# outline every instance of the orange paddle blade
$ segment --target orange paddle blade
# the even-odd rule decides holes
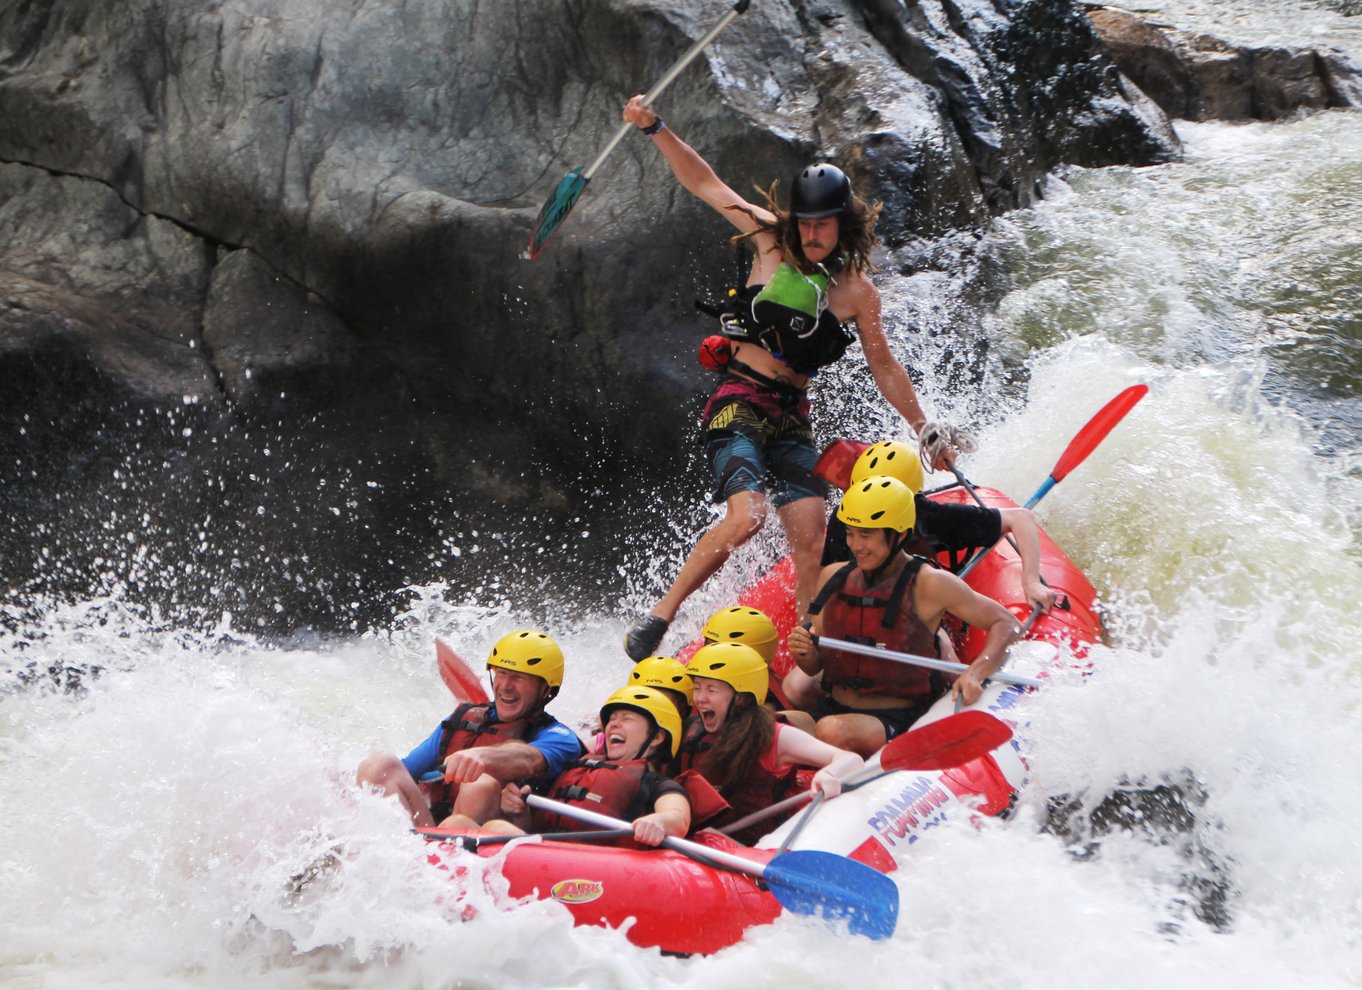
[[[455,698],[462,702],[484,703],[490,700],[480,679],[447,643],[437,637],[435,642],[438,667],[442,679]]]

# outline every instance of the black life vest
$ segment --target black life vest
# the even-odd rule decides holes
[[[548,789],[548,796],[557,801],[629,821],[651,812],[659,776],[651,770],[644,759],[612,762],[599,758],[586,758],[576,762],[561,774]],[[581,831],[598,827],[552,812],[536,808],[533,812],[532,831]]]
[[[717,790],[729,804],[728,809],[707,822],[708,826],[718,828],[760,809],[766,808],[789,795],[796,787],[797,767],[792,764],[782,771],[773,771],[768,765],[777,765],[776,753],[777,741],[773,739],[772,748],[764,758],[754,762],[742,779]],[[700,718],[693,716],[687,720],[679,755],[681,771],[694,770],[712,780],[718,774],[706,774],[709,764],[708,755],[717,734],[707,733]],[[751,843],[775,826],[768,820],[734,835],[738,841]]]
[[[866,575],[852,561],[831,576],[809,607],[809,615],[823,614],[822,633],[830,637],[917,655],[939,657],[936,637],[918,617],[911,597],[920,567],[934,562],[914,555],[891,585],[866,586]],[[864,693],[915,700],[942,692],[945,680],[939,674],[913,665],[855,654],[827,647],[819,647],[823,663],[822,682],[825,691],[840,686]]]
[[[832,279],[825,273],[806,275],[782,260],[767,285],[750,285],[735,298],[732,310],[722,321],[724,335],[735,341],[754,343],[768,350],[799,374],[810,375],[840,359],[855,339],[827,306],[827,291]]]

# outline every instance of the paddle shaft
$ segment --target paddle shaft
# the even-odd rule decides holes
[[[751,0],[739,0],[717,23],[674,63],[644,96],[644,103],[650,105],[724,28],[747,9]],[[625,122],[616,132],[596,158],[580,175],[584,183],[589,180],[623,138],[636,127],[633,123]]]
[[[818,640],[819,645],[881,659],[912,664],[930,669],[951,673],[963,673],[969,669],[968,665],[956,662],[924,657],[851,642],[821,635]],[[1005,672],[1000,670],[990,675],[990,679],[1019,686],[1038,687],[1043,686],[1044,682],[1035,678]]]
[[[984,507],[984,502],[973,485],[952,461],[949,466],[960,484],[971,496],[980,507]],[[963,579],[970,573],[985,556],[992,552],[993,547],[988,547],[980,550],[956,574]],[[1004,538],[1020,558],[1020,549],[1014,537],[1009,533]],[[1041,581],[1049,586],[1042,575]]]
[[[764,879],[767,871],[763,864],[677,837],[668,835],[661,844],[690,856],[703,859],[741,873]],[[530,805],[604,828],[629,827],[629,823],[591,810],[569,805],[536,795],[528,795],[527,800]]]
[[[542,833],[535,835],[525,834],[480,836],[463,833],[452,834],[419,829],[415,830],[417,834],[428,839],[453,842],[459,842],[465,849],[476,849],[482,846],[506,844],[514,840],[527,839],[538,841],[586,842],[593,841],[604,841],[628,838],[634,834],[631,827],[589,831]]]

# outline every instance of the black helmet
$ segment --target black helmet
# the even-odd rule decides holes
[[[836,215],[847,209],[851,205],[852,193],[850,180],[840,168],[828,163],[816,163],[805,168],[794,181],[791,197],[791,211],[797,219],[816,219]]]

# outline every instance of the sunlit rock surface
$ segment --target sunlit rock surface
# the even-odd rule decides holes
[[[1239,46],[1205,35],[1148,22],[1124,10],[1103,7],[1092,10],[1091,19],[1121,70],[1171,117],[1193,120],[1275,120],[1301,112],[1344,107],[1362,107],[1362,70],[1342,53],[1331,49]]]

